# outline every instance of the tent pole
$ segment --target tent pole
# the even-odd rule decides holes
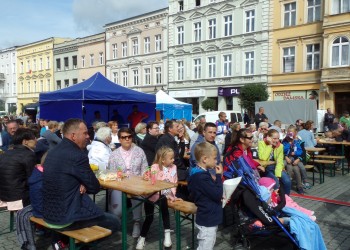
[[[84,101],[82,101],[82,102],[82,118],[85,122],[85,113],[84,110],[85,112]]]

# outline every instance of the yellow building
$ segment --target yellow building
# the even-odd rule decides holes
[[[320,0],[309,1],[305,0],[299,1],[275,1],[272,2],[271,25],[272,29],[270,35],[270,54],[269,77],[268,83],[271,100],[291,100],[315,98],[320,98],[319,94],[321,74],[321,68],[322,28],[323,6]]]
[[[49,38],[44,40],[38,41],[18,47],[17,50],[17,91],[18,95],[17,108],[18,113],[22,112],[25,105],[38,102],[39,97],[39,93],[56,90],[54,88],[54,74],[53,51],[54,44],[55,45],[70,39],[64,38]]]
[[[323,23],[323,61],[321,81],[321,89],[323,90],[324,100],[323,106],[332,108],[337,116],[340,117],[345,110],[350,111],[350,8],[348,0],[325,0],[325,7]]]

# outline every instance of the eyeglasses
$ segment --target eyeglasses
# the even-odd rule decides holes
[[[268,130],[267,128],[261,128],[261,130],[265,131],[269,131]]]
[[[123,140],[128,140],[126,139],[130,140],[132,137],[132,135],[127,135],[129,136],[121,136],[120,139]]]
[[[248,136],[250,137],[246,136],[243,138],[250,140],[254,139],[253,138],[253,136]]]

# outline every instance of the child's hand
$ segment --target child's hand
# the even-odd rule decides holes
[[[147,181],[150,180],[150,171],[146,171],[143,175],[143,179]]]
[[[257,168],[258,169],[262,171],[263,172],[265,172],[265,168],[259,165]]]
[[[267,141],[268,145],[271,145],[272,143],[272,138],[268,136],[266,138],[266,143]]]
[[[80,185],[79,191],[80,189],[80,194],[82,194],[86,193],[86,187],[84,185]]]
[[[294,159],[293,165],[296,166],[300,161],[300,159],[296,159],[295,161]]]
[[[220,174],[220,176],[223,172],[223,168],[221,164],[219,166],[218,164],[215,168],[216,172],[216,174]]]
[[[291,159],[287,157],[286,156],[286,160],[287,164],[291,164]]]

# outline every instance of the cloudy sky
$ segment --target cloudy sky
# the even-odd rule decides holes
[[[13,46],[25,44],[45,39],[51,37],[69,37],[73,38],[86,36],[104,31],[103,26],[108,23],[114,22],[122,19],[163,8],[168,7],[168,0],[1,0],[1,7],[2,12],[0,16],[0,49],[8,48]]]

